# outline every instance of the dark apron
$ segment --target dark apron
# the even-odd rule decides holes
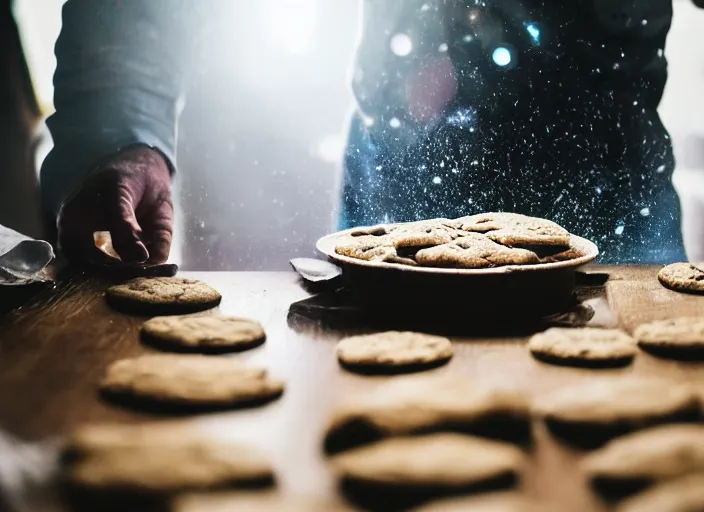
[[[670,1],[623,2],[608,0],[563,2],[554,0],[404,2],[402,11],[374,13],[373,0],[366,0],[365,33],[358,52],[354,88],[359,107],[351,121],[340,201],[339,228],[386,222],[400,222],[436,217],[456,217],[486,211],[512,211],[550,219],[599,245],[602,263],[668,263],[685,259],[681,235],[679,201],[671,182],[674,163],[671,141],[657,113],[667,75],[664,46],[672,15]]]

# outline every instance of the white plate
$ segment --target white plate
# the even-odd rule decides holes
[[[474,276],[485,275],[498,275],[517,272],[538,271],[547,271],[570,268],[576,269],[596,259],[599,253],[598,248],[592,241],[571,234],[571,245],[583,253],[581,257],[565,261],[527,265],[510,265],[478,269],[460,269],[414,266],[395,263],[362,260],[335,253],[335,248],[340,237],[361,229],[357,227],[325,236],[318,240],[316,248],[331,260],[339,264],[378,269],[384,269],[425,274]]]

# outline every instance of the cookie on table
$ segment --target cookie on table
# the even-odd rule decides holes
[[[172,502],[171,512],[234,512],[238,511],[249,512],[340,512],[353,510],[340,503],[319,501],[311,499],[286,497],[268,492],[240,492],[192,493],[180,496]]]
[[[260,323],[254,320],[216,314],[211,315],[191,315],[155,317],[145,322],[141,328],[142,335],[147,341],[168,348],[181,351],[214,352],[241,351],[261,345],[265,340],[265,332]]]
[[[557,364],[590,367],[602,367],[623,366],[631,363],[637,353],[636,341],[624,332],[616,329],[608,329],[584,327],[578,328],[554,327],[534,335],[530,339],[528,345],[529,350],[536,358],[546,362]]]
[[[93,452],[109,450],[126,450],[137,449],[154,442],[157,437],[159,446],[177,445],[185,438],[196,438],[200,433],[192,424],[182,421],[168,421],[170,422],[125,424],[101,423],[85,425],[72,431],[67,437],[63,452],[71,457],[80,457]]]
[[[120,360],[114,363],[109,367],[101,384],[102,391],[112,397],[170,407],[197,408],[230,408],[263,403],[278,398],[283,392],[284,382],[270,377],[265,369],[247,365],[232,357],[210,357],[202,355],[188,355],[158,354]]]
[[[358,228],[341,237],[338,241],[335,249],[336,253],[362,260],[395,263],[407,265],[416,265],[415,261],[408,252],[424,247],[433,246],[449,242],[465,234],[458,228],[459,224],[447,219],[433,219],[433,220]],[[399,249],[403,250],[404,254],[397,253]]]
[[[195,428],[181,427],[176,428],[158,423],[137,425],[100,425],[84,427],[74,434],[69,442],[64,462],[67,479],[71,485],[95,491],[105,491],[145,493],[172,493],[185,490],[237,486],[263,485],[272,483],[274,476],[272,466],[259,452],[244,444],[217,437]]]
[[[672,424],[651,428],[615,439],[601,449],[587,457],[582,464],[583,470],[597,488],[635,487],[696,472],[704,472],[704,424]]]
[[[332,468],[343,480],[392,488],[424,488],[459,490],[496,481],[514,483],[518,480],[526,458],[519,449],[509,444],[465,435],[450,433],[440,433],[421,436],[390,438],[337,455],[331,459]]]
[[[549,220],[512,213],[501,213],[489,212],[465,217],[458,219],[461,223],[461,228],[466,231],[484,233],[491,239],[499,243],[510,247],[519,246],[561,246],[568,247],[570,243],[570,233],[559,225]]]
[[[622,502],[616,508],[616,512],[699,512],[704,510],[704,471],[675,479],[660,484]]]
[[[106,292],[106,298],[113,307],[131,312],[142,314],[176,314],[197,312],[213,308],[220,304],[222,298],[220,293],[209,285],[198,280],[175,277],[154,277],[150,278],[136,278],[119,285],[111,286]]]
[[[685,293],[700,294],[704,294],[704,264],[700,263],[695,263],[681,262],[668,265],[662,268],[658,273],[658,279],[662,285],[671,290]]]
[[[341,364],[349,369],[366,373],[389,373],[421,370],[441,365],[449,361],[453,354],[453,350],[450,340],[445,337],[413,332],[387,331],[372,334],[353,336],[342,339],[338,344],[336,349],[338,358]]]
[[[611,437],[641,428],[671,421],[694,421],[699,418],[700,410],[699,399],[690,387],[669,382],[663,379],[636,378],[620,379],[593,380],[581,385],[564,388],[554,392],[543,399],[535,402],[534,413],[544,419],[550,429],[560,437],[590,447],[601,445]]]
[[[474,269],[510,265],[522,265],[539,263],[538,257],[534,252],[524,249],[507,247],[499,243],[493,241],[484,234],[469,232],[466,235],[450,243],[420,250],[416,254],[415,258],[419,265],[429,267],[441,267]]]
[[[501,492],[486,495],[463,497],[454,497],[437,500],[413,509],[412,512],[460,512],[464,511],[473,512],[547,512],[542,503],[540,506],[527,498],[515,493]]]
[[[694,356],[698,358],[704,355],[704,318],[696,317],[681,317],[672,319],[663,320],[641,325],[635,329],[634,334],[639,346],[645,350],[661,356]]]
[[[530,437],[530,403],[526,395],[518,391],[481,389],[464,380],[444,378],[414,377],[401,377],[398,381],[387,384],[373,393],[365,393],[344,403],[333,411],[327,425],[324,445],[327,453],[335,453],[354,447],[374,442],[384,438],[434,432],[450,431],[471,433],[488,437],[524,441]]]

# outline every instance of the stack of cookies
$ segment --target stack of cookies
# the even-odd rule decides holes
[[[530,404],[521,392],[483,389],[469,382],[435,377],[406,377],[384,386],[379,392],[359,396],[334,411],[327,426],[324,447],[344,492],[355,502],[366,508],[388,510],[405,509],[423,501],[483,490],[511,489],[520,481],[527,459],[526,455],[519,445],[530,439]],[[515,493],[502,493],[496,504],[524,503],[528,502]],[[481,501],[467,500],[467,504],[479,505]]]
[[[171,353],[154,353],[116,361],[108,367],[100,384],[100,390],[107,399],[126,407],[193,414],[198,412],[256,406],[278,398],[284,391],[284,382],[269,375],[268,371],[226,354],[250,349],[264,343],[266,336],[262,325],[255,320],[228,316],[208,310],[220,304],[221,296],[217,290],[200,281],[175,277],[136,278],[108,289],[106,295],[109,304],[119,310],[148,316],[159,314],[143,323],[141,330],[142,339],[146,344]],[[197,423],[186,420],[172,423],[146,423],[134,425],[86,425],[71,435],[65,449],[64,472],[73,488],[89,493],[163,499],[184,491],[229,487],[270,485],[274,480],[274,471],[264,456],[250,446],[204,431]]]
[[[560,226],[548,220],[512,213],[485,213],[456,219],[437,219],[356,229],[343,234],[337,242],[335,250],[338,254],[356,259],[416,266],[467,269],[475,269],[511,265],[526,265],[568,260],[584,255],[570,244],[570,233]]]
[[[695,388],[685,385],[678,385],[663,379],[615,377],[559,390],[539,401],[533,407],[533,416],[544,421],[553,434],[572,445],[584,449],[597,449],[582,459],[581,468],[594,490],[609,500],[619,502],[615,509],[619,512],[693,511],[704,509],[704,444],[703,405]]]

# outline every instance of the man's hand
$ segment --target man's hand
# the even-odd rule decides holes
[[[58,216],[58,248],[74,261],[97,263],[104,262],[105,258],[95,246],[94,232],[110,231],[114,249],[119,255],[123,263],[164,263],[168,257],[172,240],[173,218],[173,207],[171,199],[171,175],[165,159],[158,151],[144,146],[134,146],[117,153],[103,162],[85,179],[76,192],[64,201]]]

